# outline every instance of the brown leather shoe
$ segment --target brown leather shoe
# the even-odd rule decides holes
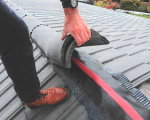
[[[41,96],[41,97],[34,102],[32,103],[25,103],[26,106],[30,108],[33,108],[37,106],[48,105],[53,105],[60,102],[65,99],[69,97],[69,90],[65,88],[62,88],[52,87],[50,88],[49,88],[45,90],[40,90]]]

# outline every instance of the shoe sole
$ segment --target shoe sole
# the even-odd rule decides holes
[[[64,103],[69,99],[70,95],[70,90],[66,88],[61,88],[64,89],[65,89],[67,93],[67,94],[63,100],[53,105],[53,107],[55,105],[59,105]],[[42,106],[46,106],[47,105],[43,105],[39,106],[26,106],[31,109],[35,109]],[[52,105],[48,105],[51,106],[52,106]]]

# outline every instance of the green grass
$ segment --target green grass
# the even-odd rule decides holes
[[[103,3],[103,5],[102,3],[100,7],[106,6],[107,5],[111,5],[107,3]],[[94,3],[95,6],[98,6],[97,3]]]
[[[97,3],[94,3],[94,6],[98,6]]]
[[[129,14],[141,17],[144,17],[150,19],[150,16],[146,15],[140,15],[129,13]]]

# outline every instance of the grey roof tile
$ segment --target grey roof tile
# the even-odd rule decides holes
[[[107,62],[114,61],[115,59],[128,55],[124,52],[113,52],[111,53],[110,51],[110,54],[105,54],[107,55],[97,57],[98,60],[104,64],[109,63]]]
[[[37,73],[39,73],[44,67],[47,63],[45,59],[42,57],[40,57],[37,61],[36,63],[35,61],[36,69]]]
[[[81,116],[83,116],[81,115],[85,112],[85,108],[84,107],[80,105],[78,101],[73,101],[72,104],[67,108],[69,109],[65,109],[67,110],[62,114],[58,115],[57,118],[59,120],[76,120]],[[53,119],[51,120],[55,120],[57,119]],[[52,116],[48,117],[51,118],[51,117]]]
[[[38,24],[41,24],[41,21],[33,16],[31,15],[27,15],[29,16],[26,16],[22,18],[24,20],[22,21],[26,21],[24,22],[29,24],[28,29],[29,29],[29,33],[32,32],[33,28]]]
[[[32,15],[30,14],[25,10],[21,8],[17,8],[17,11],[16,9],[15,13],[22,18],[26,16],[27,15]]]
[[[71,109],[69,108],[73,106],[75,102],[79,104],[77,100],[75,99],[73,95],[71,95],[71,96],[67,102],[59,106],[50,113],[43,119],[46,120],[50,120],[48,119],[55,120],[60,120],[58,119],[63,120],[64,116],[63,114],[67,112],[68,114],[68,109]],[[69,111],[72,113],[73,111],[74,110]],[[72,118],[71,120],[73,120]],[[58,114],[55,114],[56,113]]]
[[[100,27],[95,27],[94,30],[98,32],[100,32],[104,30]]]
[[[130,50],[136,47],[132,45],[130,45],[128,46],[122,47],[116,50],[119,50],[117,51],[127,52],[128,54],[128,51],[132,51]]]
[[[111,46],[103,45],[98,45],[96,46],[95,46],[81,47],[80,49],[85,51],[91,55],[105,50],[113,48]]]
[[[121,47],[125,47],[131,45],[133,44],[131,43],[130,43],[123,41],[116,41],[112,42],[108,45],[113,46],[113,48],[118,49],[123,48]]]
[[[135,67],[139,66],[140,65],[145,63],[140,61],[141,60],[135,59],[127,55],[122,57],[121,57],[117,59],[111,61],[105,64],[105,66],[110,68],[116,71],[125,72],[129,70],[134,68]],[[121,66],[123,67],[120,67]]]
[[[2,70],[4,67],[2,63],[0,66],[0,70]]]
[[[0,86],[2,82],[4,82],[5,79],[7,79],[8,75],[6,71],[3,71],[0,75]]]
[[[4,103],[2,104],[0,104],[0,111],[1,111],[8,105],[9,105],[10,102],[15,98],[16,98],[16,93],[13,88],[12,86],[11,88],[6,91],[5,94],[2,95],[0,101],[0,103]]]
[[[5,70],[4,66],[1,70],[0,68],[0,74]]]
[[[118,51],[113,48],[110,49],[108,49],[101,51],[100,51],[94,54],[91,55],[95,57],[97,57],[95,58],[106,56],[104,55],[112,54]]]
[[[22,104],[19,98],[17,97],[9,103],[0,113],[0,118],[3,120],[5,120],[9,117],[18,109],[19,109]],[[18,118],[18,120],[19,120],[19,119]]]
[[[55,21],[55,23],[57,19],[59,22],[59,19],[54,17],[55,16],[40,16],[42,17],[38,17],[38,19],[43,20]],[[61,20],[60,19],[60,21],[61,21]]]
[[[140,46],[148,50],[149,52],[150,50],[150,46],[149,48],[150,44],[150,43],[145,43],[147,44],[141,44]]]
[[[16,116],[19,117],[20,117],[20,114],[22,112],[24,112],[24,106],[21,106],[16,109],[15,110],[7,119],[10,120],[14,119]],[[25,114],[21,114],[22,115],[22,119],[24,120],[25,118]],[[17,105],[14,106],[16,107]],[[18,103],[14,103],[16,104]]]
[[[76,120],[81,116],[83,116],[81,115],[85,112],[85,108],[82,106],[76,101],[76,103],[75,101],[71,107],[69,107],[69,108],[63,115],[60,119],[59,117],[59,120],[68,120],[73,119],[71,120]],[[70,113],[71,113],[71,114],[70,115]]]
[[[52,65],[47,65],[38,75],[39,79],[41,83],[45,83],[43,82],[54,74],[54,72],[51,66]]]
[[[64,21],[62,20],[63,21],[56,20],[58,21],[48,20],[50,19],[45,19],[41,18],[42,22],[49,25],[50,26],[52,26],[54,23],[54,25],[58,23],[59,24],[63,24]]]
[[[9,6],[16,5],[13,1],[8,1],[5,3]]]
[[[132,82],[133,87],[138,87],[138,86],[146,81],[150,80],[150,72],[147,73],[133,81]]]
[[[146,97],[150,99],[150,82],[148,81],[144,83],[137,88],[140,89],[142,93],[146,95]]]
[[[53,31],[54,29],[57,33],[58,32],[63,30],[63,27],[56,27],[58,28],[53,28]]]
[[[134,34],[126,36],[122,39],[124,41],[129,40],[136,39],[137,35],[138,34]]]
[[[0,89],[0,94],[1,96],[2,92],[4,92],[6,87],[7,88],[11,83],[12,85],[12,81],[9,77],[5,80],[4,81],[0,86],[1,86]]]
[[[56,28],[63,27],[63,24],[61,23],[58,23],[54,24],[50,24],[48,25],[52,28]]]
[[[16,5],[16,4],[13,3],[11,6],[13,6],[10,8],[14,11],[17,11],[19,9],[23,9],[21,7]]]
[[[55,74],[56,75],[52,75],[50,79],[48,79],[49,81],[41,88],[44,89],[51,87],[61,87],[62,88],[66,86],[64,83],[61,79],[62,78],[57,77],[59,76]]]
[[[138,35],[138,39],[141,39],[142,41],[143,38],[147,40],[148,42],[150,40],[150,36],[149,33],[144,33],[146,34],[140,34]]]
[[[26,117],[24,110],[20,111],[17,115],[13,117],[13,120],[28,120]]]
[[[140,52],[145,51],[147,50],[143,47],[137,46],[138,47],[132,46],[132,48],[125,51],[127,54],[131,56]],[[131,51],[131,49],[132,49],[132,50]]]
[[[106,36],[107,40],[111,41],[110,42],[118,41],[122,40],[119,38],[110,36]]]
[[[150,72],[150,66],[145,64],[141,64],[143,65],[138,66],[135,68],[131,70],[124,73],[128,78],[131,82],[132,81],[140,77],[149,72]]]
[[[137,54],[133,54],[132,57],[134,57],[134,58],[139,60],[140,61],[147,63],[150,63],[150,51],[143,51],[139,52]]]
[[[34,59],[35,61],[41,57],[41,51],[40,53],[39,49],[35,49],[33,55],[34,55]]]

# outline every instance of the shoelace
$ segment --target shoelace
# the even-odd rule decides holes
[[[48,94],[48,93],[43,91],[41,94],[41,97],[37,100],[40,101],[45,101],[46,94],[47,96]]]

